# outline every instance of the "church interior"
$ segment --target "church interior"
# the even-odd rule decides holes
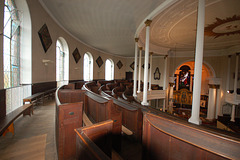
[[[116,160],[129,159],[239,159],[240,155],[240,20],[240,0],[142,0],[122,1],[110,0],[100,1],[94,0],[90,1],[22,0],[0,0],[0,9],[0,85],[0,159],[112,159]]]

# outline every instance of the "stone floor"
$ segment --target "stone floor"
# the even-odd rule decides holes
[[[15,159],[21,159],[18,150],[12,150],[11,153],[7,152],[6,149],[9,148],[13,148],[15,144],[23,140],[26,140],[32,138],[41,136],[45,136],[46,138],[45,137],[44,148],[43,146],[44,151],[39,151],[39,149],[38,149],[36,154],[39,154],[40,152],[45,153],[45,156],[42,156],[47,160],[53,160],[57,159],[56,151],[55,138],[55,103],[53,99],[51,102],[48,102],[43,105],[36,106],[34,109],[34,115],[30,116],[22,116],[18,118],[18,119],[14,121],[15,134],[13,136],[12,133],[7,133],[6,136],[1,136],[0,138],[0,159],[2,159],[1,157],[11,157],[11,155],[3,155],[6,154],[18,155],[19,158],[12,158]],[[29,149],[29,154],[34,154],[30,151]],[[27,157],[23,157],[22,159],[27,159]],[[25,147],[24,143],[21,147]],[[26,149],[26,151],[25,150],[27,156],[28,154]],[[38,147],[35,145],[31,147]]]

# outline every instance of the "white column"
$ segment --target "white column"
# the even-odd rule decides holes
[[[167,54],[164,58],[164,77],[163,82],[164,80],[163,85],[163,90],[165,90],[166,95],[164,100],[163,101],[163,112],[165,112],[167,105],[167,86],[166,88],[167,84],[166,86],[167,81],[166,83],[167,77],[167,63],[168,57]]]
[[[234,87],[234,94],[233,92],[234,96],[234,101],[236,101],[237,95],[237,86],[238,72],[238,65],[239,55],[240,53],[237,53],[236,56],[236,61],[235,72]],[[232,107],[231,120],[233,122],[235,122],[235,103]]]
[[[144,72],[144,79],[143,94],[143,101],[140,103],[143,105],[148,105],[147,100],[147,93],[148,77],[148,71],[149,55],[149,39],[150,25],[152,21],[151,20],[147,20],[146,22],[145,20],[146,28],[146,34],[145,49],[145,57]]]
[[[217,85],[209,84],[209,91],[208,104],[207,119],[211,120],[215,119],[216,107],[217,90],[219,87],[219,85]]]
[[[151,91],[151,86],[152,72],[152,58],[153,52],[150,52],[150,62],[149,75],[149,89],[147,90]]]
[[[205,0],[199,0],[198,5],[198,16],[197,27],[196,46],[195,60],[194,79],[193,94],[192,111],[190,119],[188,120],[191,124],[192,123],[199,125],[201,124],[201,121],[199,117],[200,109],[200,99],[201,89],[202,71],[203,52],[204,33],[205,15]]]
[[[141,70],[142,66],[141,68],[142,63],[141,65],[142,55],[142,47],[139,47],[139,65],[138,70],[139,68],[138,81],[138,89],[137,93],[140,93],[141,91]]]
[[[230,73],[231,59],[231,55],[229,55],[228,58],[228,66],[227,70],[228,68],[227,73],[226,87],[226,91],[229,91],[229,87],[230,83],[229,85]]]
[[[135,39],[135,55],[134,70],[134,80],[133,95],[135,97],[137,97],[136,91],[137,89],[137,65],[138,61],[137,63],[138,49],[138,40],[140,39],[136,38]]]

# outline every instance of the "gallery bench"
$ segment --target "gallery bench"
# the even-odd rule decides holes
[[[93,125],[75,129],[76,135],[76,159],[83,159],[90,160],[94,159],[109,160],[111,159],[112,147],[112,138],[113,120],[109,120],[101,122],[100,122]]]
[[[205,130],[201,127],[194,125],[182,122],[175,119],[171,119],[167,117],[158,116],[154,114],[148,113],[144,113],[143,124],[143,133],[142,138],[144,149],[143,159],[170,159],[174,160],[185,159],[207,159],[216,160],[235,159],[239,159],[240,155],[240,141],[234,137],[226,135],[221,134],[221,133],[208,130]]]
[[[43,92],[39,92],[32,95],[23,99],[23,104],[26,104],[26,102],[30,103],[34,105],[38,103],[40,101],[42,103],[44,103],[44,98],[46,98],[53,97],[55,93],[56,89],[56,88],[48,90],[47,90]]]
[[[113,105],[113,100],[107,98],[95,93],[91,91],[85,85],[82,87],[86,90],[84,100],[84,110],[86,114],[93,123],[96,123],[111,119],[113,120],[113,132],[114,136],[113,141],[113,145],[116,150],[120,150],[121,145],[121,141],[120,137],[121,135],[122,121],[122,113],[116,109]]]
[[[27,115],[31,116],[33,108],[32,104],[26,104],[20,107],[8,114],[2,119],[0,121],[0,135],[4,135],[8,132],[11,132],[14,136],[14,127],[13,123],[17,118],[23,114],[23,116]]]
[[[74,130],[76,128],[82,127],[83,113],[83,102],[69,103],[61,103],[58,96],[58,92],[62,89],[58,89],[56,92],[56,97],[55,95],[56,103],[56,118],[55,123],[56,131],[56,142],[58,159],[60,160],[65,159],[75,159],[76,157],[76,138]]]

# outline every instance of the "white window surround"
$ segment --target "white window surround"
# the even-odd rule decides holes
[[[114,61],[113,63],[112,59],[107,59],[105,62],[105,80],[113,80],[114,78]]]
[[[68,84],[69,78],[69,51],[67,43],[64,38],[60,37],[59,37],[56,42],[56,76],[57,86],[62,86],[60,85]]]
[[[83,70],[83,75],[84,81],[89,81],[93,80],[93,58],[91,54],[91,53],[88,52],[84,54]]]

